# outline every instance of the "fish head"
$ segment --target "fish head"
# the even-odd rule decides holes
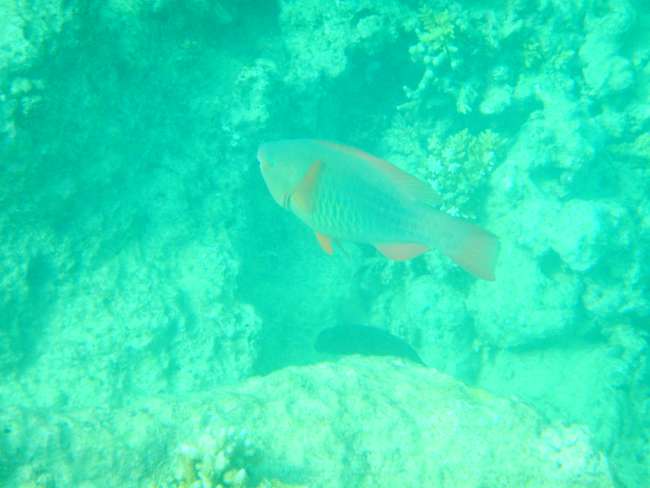
[[[281,206],[288,209],[290,205],[290,199],[295,189],[303,179],[310,167],[314,162],[313,151],[310,151],[308,141],[296,140],[281,141],[264,143],[258,148],[257,156],[263,178],[274,200]]]

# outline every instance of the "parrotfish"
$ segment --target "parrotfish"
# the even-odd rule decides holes
[[[316,351],[329,354],[344,355],[355,354],[379,356],[393,356],[408,359],[418,364],[425,365],[413,348],[403,340],[380,328],[361,325],[344,325],[325,329],[320,332],[314,345]]]
[[[344,241],[371,244],[387,258],[395,260],[408,260],[433,248],[439,249],[464,269],[482,279],[493,280],[499,245],[495,235],[467,221],[447,214],[439,209],[441,199],[430,186],[389,162],[352,147],[328,141],[300,139],[263,143],[257,153],[263,178],[273,199],[281,206],[293,213],[314,231],[321,246],[329,255],[333,253],[333,242]]]

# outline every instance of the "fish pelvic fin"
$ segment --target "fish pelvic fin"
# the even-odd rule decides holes
[[[436,210],[430,209],[429,229],[434,245],[461,267],[480,279],[491,281],[495,281],[495,269],[499,251],[499,242],[495,235],[465,220],[451,216]]]
[[[333,246],[331,238],[322,234],[318,232],[315,233],[318,242],[323,250],[329,255],[333,255]]]
[[[416,243],[382,243],[380,244],[375,244],[375,246],[380,253],[391,260],[402,261],[411,259],[429,250],[429,247],[425,245]]]

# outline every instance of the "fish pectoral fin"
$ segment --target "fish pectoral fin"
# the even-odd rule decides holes
[[[382,243],[380,244],[374,244],[378,251],[386,257],[390,259],[399,261],[411,259],[429,250],[429,247],[425,245],[416,243]]]
[[[295,188],[291,196],[291,205],[294,210],[303,215],[311,213],[313,208],[313,195],[318,179],[319,174],[322,168],[322,161],[315,161],[309,168],[301,180]]]
[[[328,255],[332,255],[333,253],[333,248],[332,239],[329,237],[319,233],[320,232],[316,232],[315,234],[318,241],[321,247]]]

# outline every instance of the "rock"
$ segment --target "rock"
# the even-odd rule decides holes
[[[64,23],[71,20],[71,9],[66,7],[67,2],[60,1],[38,0],[31,2],[17,2],[10,0],[0,0],[0,148],[7,142],[12,142],[16,135],[16,119],[31,109],[39,100],[38,96],[32,94],[32,81],[22,77],[12,78],[17,73],[26,73],[39,58],[46,43],[59,34]]]
[[[630,2],[625,1],[607,2],[610,8],[607,14],[602,16],[588,15],[585,23],[587,31],[584,42],[579,51],[580,58],[583,64],[583,77],[593,96],[602,97],[615,93],[630,87],[634,80],[632,66],[629,60],[617,54],[621,49],[621,36],[632,27],[635,16],[635,11]]]
[[[410,365],[400,360],[351,357],[337,362],[290,368],[247,381],[237,387],[220,388],[182,398],[148,398],[121,409],[83,411],[62,415],[47,411],[37,413],[17,408],[2,410],[0,420],[5,430],[3,456],[14,463],[6,482],[14,486],[46,475],[51,484],[75,486],[136,487],[175,476],[175,447],[198,445],[207,432],[243,432],[258,454],[245,466],[237,465],[253,478],[267,478],[316,488],[405,486],[469,487],[572,487],[614,487],[605,458],[590,445],[590,435],[585,427],[551,425],[527,405],[512,400],[500,399],[480,390],[470,388],[434,370]],[[201,451],[190,449],[190,458]]]
[[[289,59],[285,81],[291,85],[302,87],[308,87],[320,78],[335,78],[347,69],[349,51],[363,42],[364,48],[373,50],[395,37],[410,10],[394,0],[387,1],[380,4],[366,0],[355,2],[335,2],[325,4],[315,0],[310,0],[298,3],[286,0],[280,2],[279,22]],[[356,18],[356,22],[349,21]]]
[[[461,292],[429,275],[405,281],[403,288],[397,290],[391,289],[380,295],[373,304],[370,323],[385,327],[394,334],[405,339],[409,344],[417,350],[425,364],[457,377],[470,380],[476,373],[473,367],[477,365],[470,345],[474,336],[470,324],[469,315],[465,307],[464,296]]]
[[[253,64],[242,68],[236,78],[233,89],[234,94],[232,107],[224,122],[224,129],[235,136],[242,127],[264,126],[269,117],[268,98],[273,86],[273,78],[276,74],[277,69],[274,62],[266,59],[256,59]]]
[[[574,199],[565,203],[554,219],[549,222],[547,233],[551,247],[572,270],[578,272],[583,272],[588,270],[596,264],[607,249],[609,238],[612,237],[608,227],[606,206],[583,200]]]
[[[524,250],[509,242],[503,241],[496,272],[496,282],[476,282],[470,291],[467,301],[467,306],[474,318],[476,331],[480,340],[487,344],[501,348],[534,344],[567,333],[576,324],[581,287],[580,283],[575,276],[558,271],[546,276],[535,259]]]
[[[493,351],[490,360],[484,361],[477,384],[495,394],[507,397],[514,397],[535,405],[547,418],[557,422],[586,422],[600,448],[607,451],[621,434],[622,413],[621,406],[625,399],[621,384],[618,377],[621,370],[626,368],[626,362],[614,354],[615,348],[604,345],[585,346],[579,347],[560,347],[513,351]]]
[[[492,86],[487,89],[479,108],[481,113],[486,115],[499,114],[509,107],[512,101],[513,89],[510,85],[498,85],[496,86]]]

